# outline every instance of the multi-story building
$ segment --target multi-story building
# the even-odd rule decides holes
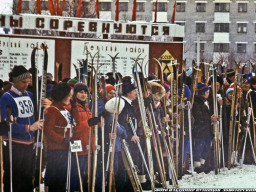
[[[200,52],[201,59],[207,62],[214,60],[214,62],[224,62],[231,63],[235,60],[239,62],[246,62],[250,59],[254,58],[256,51],[256,19],[255,15],[256,11],[256,1],[252,0],[176,0],[176,12],[175,23],[185,26],[184,51],[184,59],[187,59],[187,63],[191,63],[192,59],[196,59],[197,46],[196,45],[197,37],[200,37]],[[154,12],[156,0],[137,0],[137,21],[141,21],[154,22]],[[175,0],[158,0],[157,22],[170,22],[172,15],[173,7]],[[115,0],[99,0],[100,4],[100,18],[103,19],[114,20],[115,16]],[[128,21],[132,19],[133,0],[119,0],[119,20]],[[82,13],[82,17],[95,17],[94,2],[95,1],[83,0]],[[77,5],[79,0],[66,0],[66,3],[63,15],[66,16],[75,16]],[[48,5],[47,0],[41,0],[43,12],[47,14]],[[35,4],[35,0],[27,0],[30,10],[33,10],[33,4],[31,7],[31,3]],[[169,39],[161,38],[156,40],[168,41]],[[61,0],[59,4],[63,4]],[[23,0],[24,4],[26,0]]]

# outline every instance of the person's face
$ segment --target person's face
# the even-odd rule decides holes
[[[62,103],[65,105],[69,105],[70,103],[70,99],[71,99],[73,95],[73,91],[72,88],[70,92],[62,101]]]
[[[108,92],[107,91],[106,98],[107,101],[114,97],[115,97],[115,90],[112,90]]]
[[[256,89],[256,84],[252,84],[252,88],[255,89]]]
[[[205,99],[208,99],[209,95],[209,90],[208,90],[201,96]]]
[[[31,78],[27,78],[25,79],[24,79],[13,84],[13,86],[23,93],[25,92],[28,86],[31,82]]]
[[[229,92],[227,97],[229,101],[231,101],[233,96],[233,91],[232,91],[230,92]]]
[[[231,76],[233,77],[229,77],[229,80],[233,83],[235,80],[235,76]]]
[[[84,90],[82,90],[78,92],[77,91],[76,98],[82,101],[86,101],[87,97],[88,97],[88,93]]]
[[[132,90],[132,91],[128,93],[126,97],[131,100],[135,100],[137,97],[137,89],[136,89]]]
[[[169,90],[167,93],[166,91],[165,98],[167,100],[168,100],[170,96],[171,92]]]

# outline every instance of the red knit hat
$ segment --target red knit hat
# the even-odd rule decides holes
[[[105,87],[107,93],[111,91],[112,90],[116,91],[114,90],[116,90],[114,86],[110,84],[106,84]]]

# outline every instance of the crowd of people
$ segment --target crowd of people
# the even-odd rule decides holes
[[[110,153],[114,150],[113,173],[111,187],[117,191],[134,191],[134,184],[128,170],[123,151],[124,140],[128,145],[132,161],[137,168],[136,172],[142,189],[165,188],[167,183],[174,186],[174,178],[180,179],[185,174],[191,174],[191,165],[189,159],[193,157],[193,163],[194,171],[198,173],[204,172],[208,173],[216,168],[214,152],[214,141],[216,134],[213,127],[218,123],[218,130],[223,146],[218,154],[223,154],[224,161],[219,161],[219,167],[227,167],[229,163],[233,166],[237,166],[242,156],[246,133],[249,133],[252,143],[252,147],[249,139],[246,140],[245,155],[243,162],[249,164],[256,163],[254,154],[256,142],[255,138],[254,111],[256,112],[256,77],[250,74],[244,75],[243,81],[236,86],[234,69],[227,70],[226,77],[217,76],[216,90],[212,90],[213,76],[204,82],[197,83],[195,96],[190,88],[192,82],[188,74],[185,86],[177,88],[177,102],[175,103],[169,75],[164,75],[164,83],[159,83],[153,74],[146,78],[141,75],[140,82],[128,76],[122,77],[122,81],[118,80],[113,73],[108,73],[108,77],[103,81],[99,80],[96,89],[74,79],[67,78],[57,83],[53,81],[51,73],[47,75],[46,98],[42,99],[44,115],[43,119],[36,120],[34,111],[35,99],[32,93],[32,74],[22,66],[15,66],[9,74],[9,81],[0,82],[1,94],[0,99],[1,115],[0,132],[3,141],[2,146],[3,176],[4,192],[12,191],[17,192],[34,190],[35,185],[32,181],[35,173],[35,152],[36,144],[35,133],[43,130],[43,153],[42,174],[45,191],[53,192],[64,191],[68,188],[72,191],[90,191],[93,169],[97,169],[95,177],[95,191],[102,191],[104,186],[109,191],[109,174],[111,166]],[[81,141],[81,151],[71,153],[70,147],[76,141]],[[150,132],[150,143],[146,142],[147,136],[143,119],[146,119]],[[231,117],[235,118],[235,129],[231,131],[235,139],[230,140]],[[152,162],[148,162],[147,149],[151,143]],[[97,166],[93,166],[93,153],[98,153]],[[143,98],[138,98],[138,87],[142,88]],[[248,107],[252,108],[252,115],[248,123]],[[235,93],[238,101],[232,109]],[[217,101],[215,104],[213,91],[217,92]],[[217,102],[218,114],[214,113],[214,106]],[[181,98],[185,107],[179,106]],[[232,145],[231,156],[229,157],[230,145]],[[148,169],[153,171],[153,175],[150,176]],[[189,133],[190,127],[192,131],[192,139]],[[192,146],[193,156],[189,153]],[[144,107],[146,114],[141,111]],[[183,125],[184,132],[180,131]],[[178,110],[173,109],[174,104]],[[235,111],[235,116],[230,115]],[[180,128],[176,129],[178,123]],[[70,180],[67,178],[70,173]],[[172,122],[176,122],[175,127]],[[111,146],[115,142],[115,146]]]

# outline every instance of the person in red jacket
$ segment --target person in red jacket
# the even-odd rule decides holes
[[[86,102],[88,95],[88,88],[85,84],[81,83],[76,83],[74,86],[73,102],[76,102],[75,105],[69,105],[67,109],[71,111],[71,107],[74,112],[74,117],[76,124],[73,130],[73,134],[72,138],[75,140],[80,140],[82,145],[82,151],[77,153],[81,176],[82,178],[83,188],[86,189],[85,187],[86,181],[85,176],[87,172],[88,162],[88,156],[90,127],[88,123],[88,121],[92,116],[92,115],[89,109],[86,104]],[[80,187],[78,171],[78,167],[75,154],[73,153],[72,157],[71,178],[71,191],[81,191]],[[93,152],[94,148],[94,137],[92,134],[91,141],[91,153]]]
[[[72,121],[70,121],[70,112],[64,107],[69,105],[72,97],[72,91],[70,86],[66,83],[59,83],[53,87],[51,96],[54,102],[47,108],[46,112],[46,116],[44,124],[44,130],[45,138],[47,141],[47,160],[46,175],[48,183],[48,192],[61,192],[66,191],[67,165],[68,163],[68,154],[70,135],[70,129],[72,126]]]

